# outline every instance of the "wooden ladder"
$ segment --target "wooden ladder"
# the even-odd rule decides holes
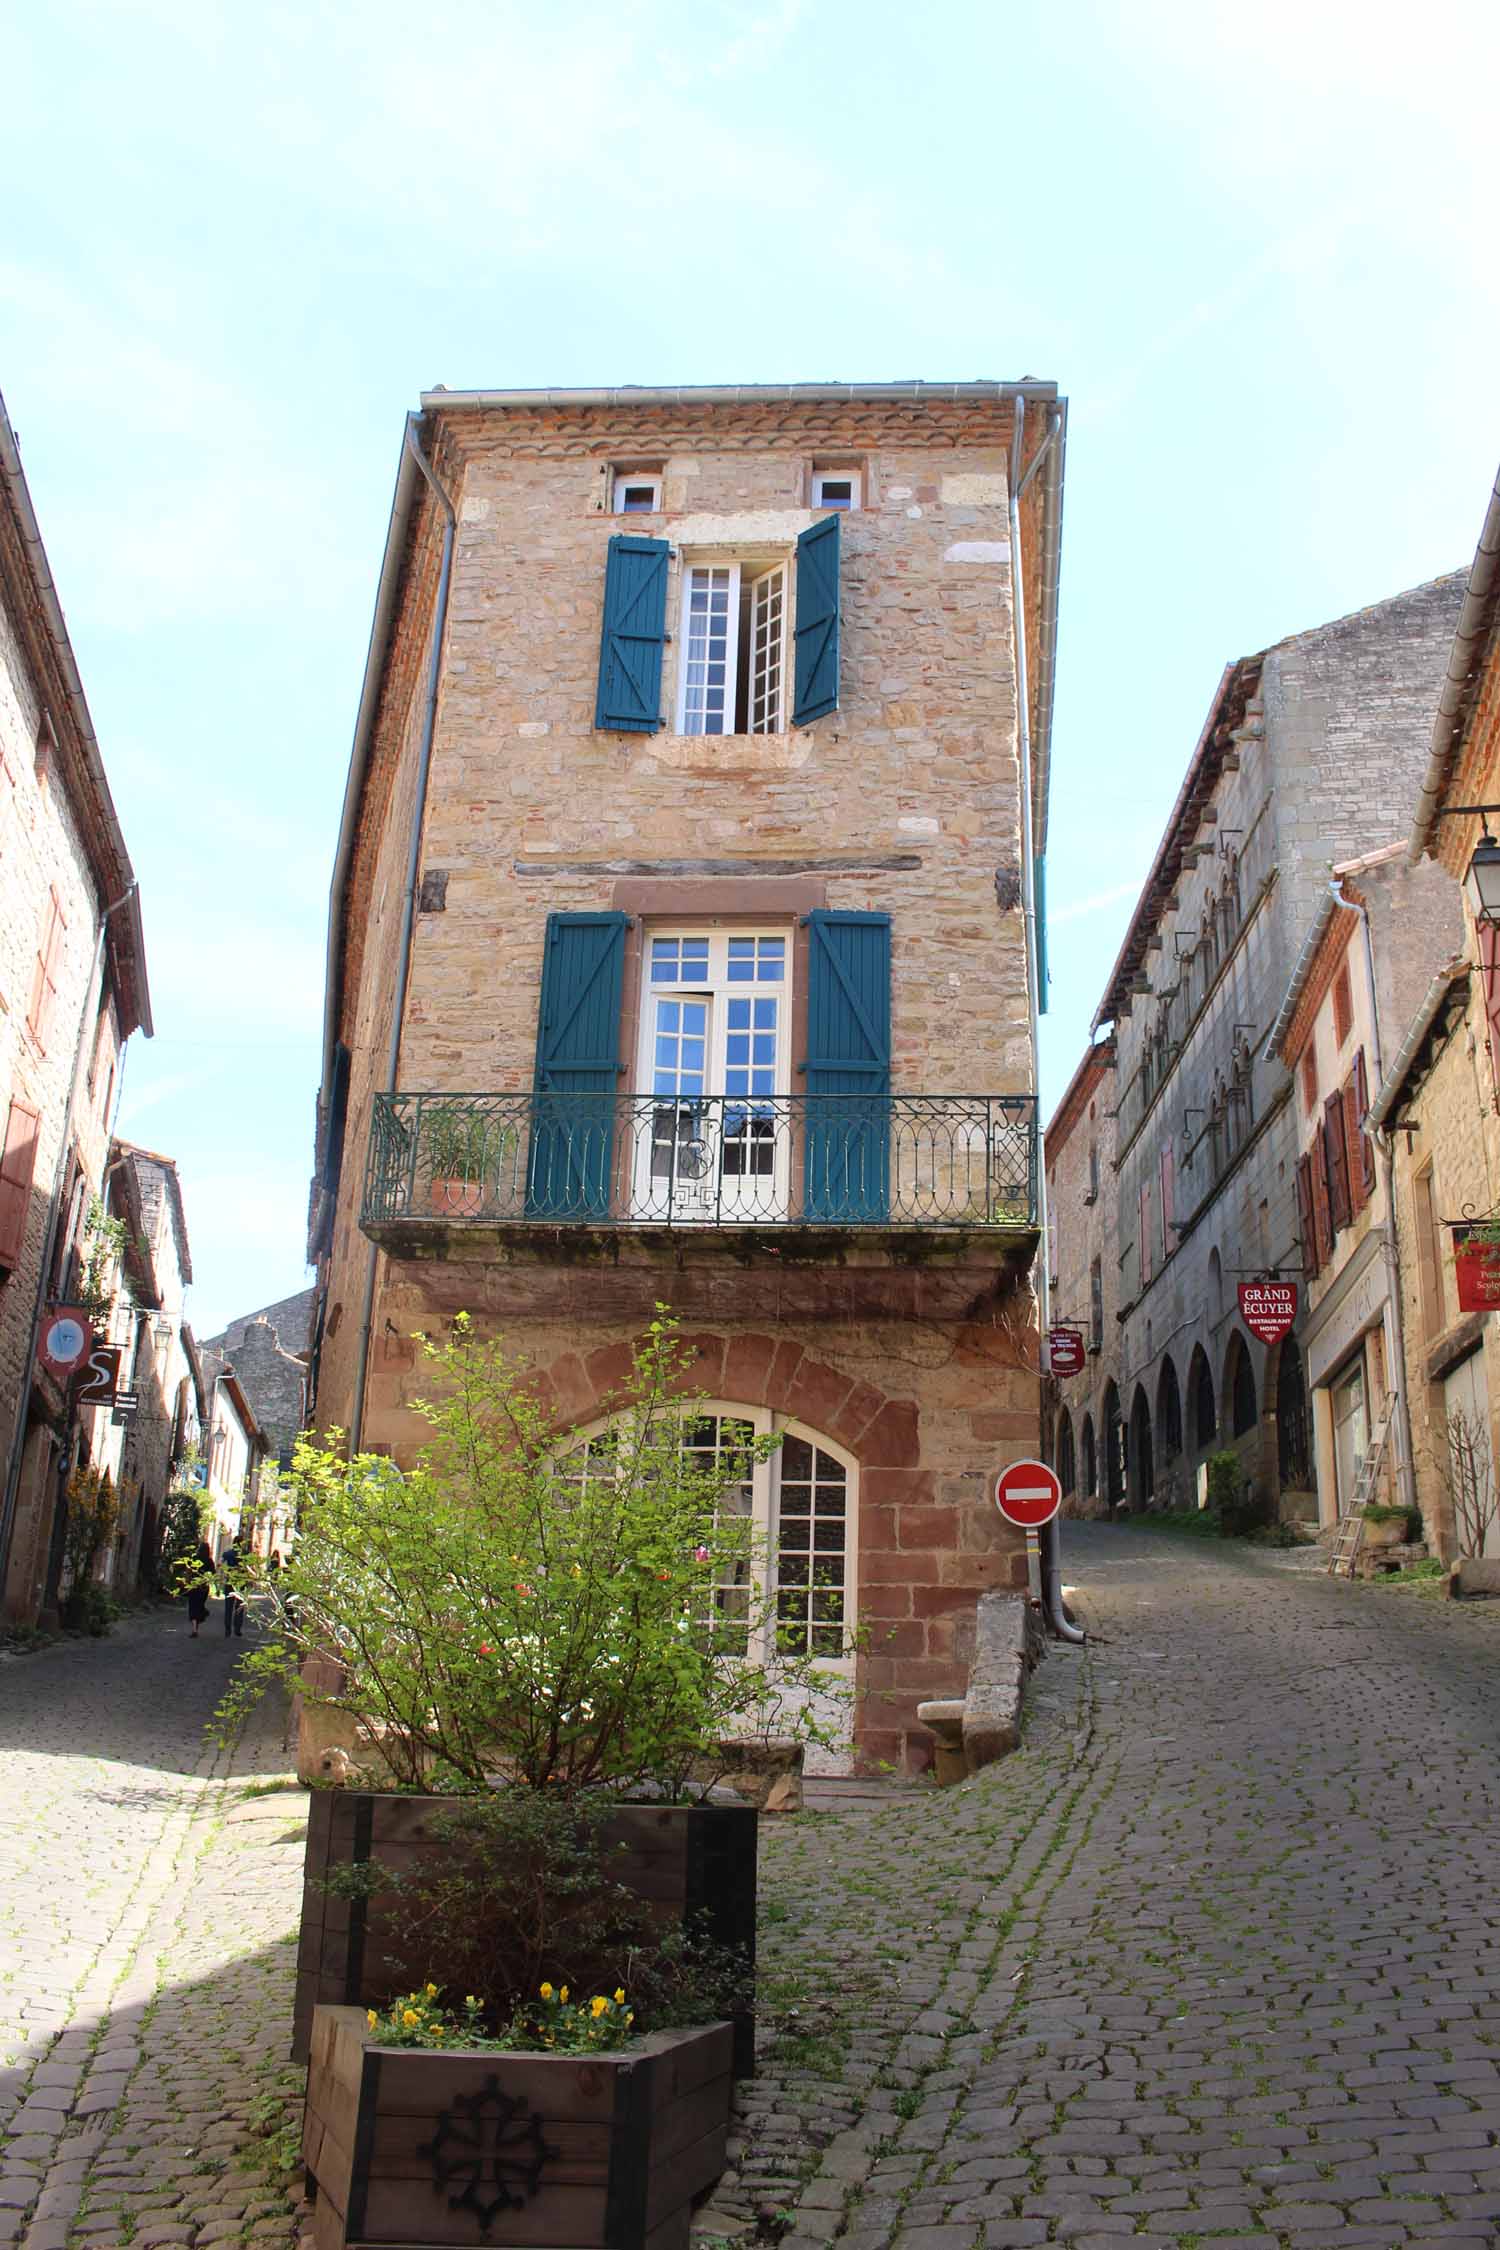
[[[1366,1509],[1373,1498],[1388,1442],[1394,1402],[1388,1398],[1370,1445],[1360,1464],[1354,1495],[1348,1512],[1340,1517],[1326,1568],[1328,1574],[1352,1577],[1364,1534]]]

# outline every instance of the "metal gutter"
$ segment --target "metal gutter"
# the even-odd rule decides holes
[[[109,948],[116,988],[132,992],[137,1023],[122,1026],[122,1038],[138,1027],[150,1038],[153,1033],[138,888],[109,787],[57,590],[31,500],[15,435],[0,395],[0,472],[27,551],[38,609],[63,680],[72,725],[82,749],[86,776],[95,800],[94,808],[114,859],[113,866],[93,865],[101,902],[126,897],[130,945],[128,954],[111,939]]]
[[[1055,382],[1027,379],[1016,382],[985,380],[946,383],[916,379],[886,383],[818,383],[697,386],[449,390],[440,386],[420,394],[422,411],[589,409],[629,407],[665,408],[688,406],[713,407],[785,403],[980,403],[1022,399],[1051,404],[1059,399]]]
[[[1384,1128],[1402,1093],[1421,1045],[1442,1012],[1451,991],[1461,982],[1467,984],[1472,968],[1466,959],[1455,956],[1433,980],[1413,1021],[1366,1113],[1366,1128],[1377,1133]]]
[[[1325,894],[1306,938],[1299,952],[1275,1020],[1262,1046],[1262,1060],[1270,1060],[1276,1054],[1288,1030],[1311,973],[1316,956],[1334,916],[1341,907],[1350,912],[1359,912],[1352,904],[1337,897],[1331,887]]]
[[[1433,728],[1429,759],[1419,795],[1408,851],[1409,862],[1415,866],[1426,853],[1435,856],[1435,834],[1439,805],[1457,764],[1482,666],[1484,651],[1500,612],[1500,476],[1496,474],[1454,637]]]

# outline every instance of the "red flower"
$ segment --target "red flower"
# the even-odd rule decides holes
[[[478,1647],[478,1653],[482,1656],[487,1656],[494,1653],[493,1644],[482,1643]]]

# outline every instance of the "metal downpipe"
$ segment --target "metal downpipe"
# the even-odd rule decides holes
[[[1054,413],[1046,439],[1023,478],[1020,471],[1026,402],[1021,395],[1016,398],[1010,480],[1011,572],[1016,671],[1018,764],[1020,778],[1022,903],[1026,937],[1027,993],[1035,1092],[1039,1093],[1039,963],[1036,915],[1031,743],[1026,650],[1020,498],[1061,428],[1061,416]],[[1078,1645],[1087,1637],[1067,1615],[1062,1593],[1059,1527],[1056,1518],[1040,1529],[1038,1540],[1042,1603],[1047,1625],[1058,1639]],[[1040,1104],[1037,1100],[1037,1215],[1040,1233],[1037,1293],[1041,1339],[1051,1322],[1047,1249],[1047,1205],[1045,1164],[1040,1142]]]
[[[407,415],[405,445],[432,492],[444,516],[443,543],[431,638],[426,696],[398,944],[397,983],[393,1004],[384,1093],[396,1092],[404,1014],[410,975],[412,940],[441,671],[442,652],[451,579],[456,520],[452,504],[422,450],[416,434],[418,416]],[[356,1352],[355,1388],[347,1443],[351,1458],[361,1445],[379,1251],[372,1241],[368,1251]]]

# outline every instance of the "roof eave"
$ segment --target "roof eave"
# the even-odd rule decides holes
[[[1498,473],[1489,499],[1451,649],[1433,727],[1429,758],[1420,791],[1408,849],[1409,861],[1415,866],[1424,855],[1436,856],[1436,829],[1444,799],[1461,758],[1483,656],[1500,616],[1500,477]]]

